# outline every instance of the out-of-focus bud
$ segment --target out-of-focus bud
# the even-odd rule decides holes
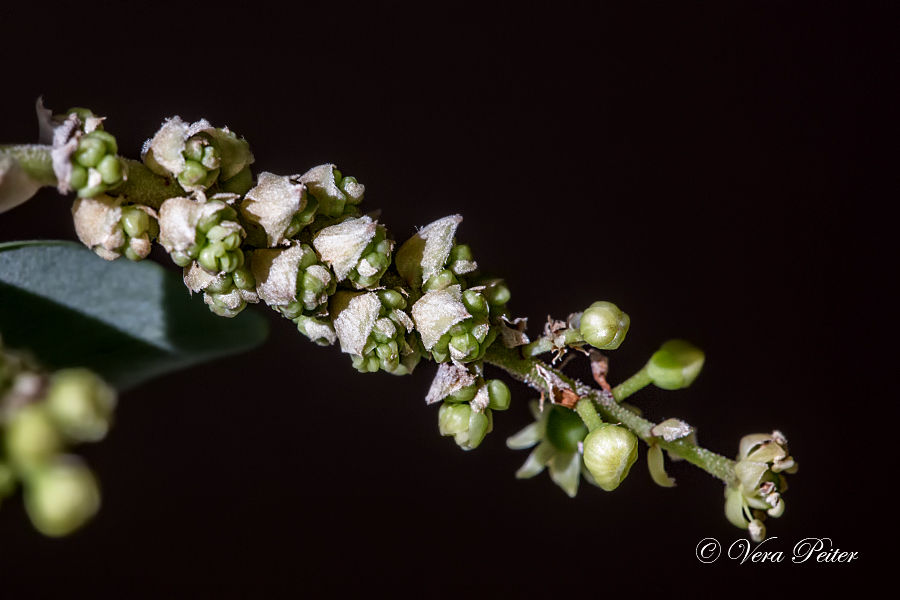
[[[636,436],[626,428],[610,424],[604,424],[588,434],[583,443],[584,457],[584,462],[599,487],[607,491],[615,490],[628,474],[631,467],[637,459],[637,451],[638,441]]]
[[[88,369],[65,369],[54,373],[45,400],[49,413],[62,432],[72,442],[95,442],[104,438],[109,428],[113,411],[116,405],[116,393],[109,385]]]
[[[35,527],[44,535],[55,537],[68,535],[86,523],[98,511],[100,504],[100,494],[95,480],[89,469],[77,458],[69,456],[63,456],[30,472],[24,483],[24,497],[26,509]]]
[[[661,349],[653,354],[646,367],[647,372],[652,382],[658,387],[670,390],[685,388],[691,385],[701,371],[705,357],[703,352],[688,342],[681,340],[670,340],[662,345]]]
[[[616,349],[622,343],[630,325],[630,319],[628,315],[620,310],[615,304],[602,301],[593,303],[581,316],[579,327],[581,335],[587,343],[599,349]]]
[[[9,459],[17,469],[25,471],[30,470],[48,461],[59,453],[63,446],[63,439],[58,427],[44,403],[34,403],[25,406],[15,411],[7,423],[5,436],[6,454]]]
[[[25,202],[35,195],[42,185],[34,180],[27,175],[14,158],[0,153],[0,214]]]

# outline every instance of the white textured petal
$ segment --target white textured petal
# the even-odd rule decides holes
[[[306,207],[306,187],[302,184],[293,183],[289,177],[278,176],[264,171],[259,176],[257,185],[247,193],[240,207],[241,212],[246,219],[261,226],[266,233],[268,246],[272,247],[288,243],[283,234],[291,222],[292,217]]]
[[[482,412],[489,407],[490,402],[487,385],[482,385],[477,391],[475,397],[471,400],[470,404],[473,410],[480,412]]]
[[[219,303],[223,304],[228,308],[232,310],[236,310],[240,308],[245,301],[239,289],[236,288],[226,294],[220,294],[216,295],[216,299]],[[214,302],[209,294],[204,293],[204,301],[210,305]]]
[[[357,270],[360,275],[364,277],[371,277],[377,274],[379,270],[374,267],[365,259],[360,259],[357,265]]]
[[[453,215],[438,220],[424,227],[402,245],[397,252],[395,263],[399,272],[404,279],[415,287],[419,287],[433,275],[442,270],[452,248],[454,235],[459,224],[462,220],[461,215]]]
[[[148,167],[158,174],[166,176],[170,174],[177,175],[183,171],[185,162],[183,153],[189,127],[178,115],[166,120],[153,138],[145,142],[142,152],[142,158],[146,158],[147,154],[151,151],[153,160],[145,161]],[[157,167],[157,164],[165,170],[161,172]]]
[[[114,198],[105,194],[101,194],[92,198],[80,198],[75,201],[72,210],[76,232],[80,240],[89,248],[95,250],[99,248],[107,251],[100,255],[110,260],[121,255],[115,252],[125,244],[125,235],[119,223],[122,215],[121,198]]]
[[[343,352],[361,356],[364,348],[378,318],[378,314],[381,308],[381,302],[374,292],[358,294],[345,292],[336,294],[333,298],[334,328]]]
[[[159,241],[165,248],[169,252],[186,250],[195,243],[196,229],[197,224],[201,219],[211,215],[223,209],[225,205],[217,202],[211,203],[202,203],[186,198],[181,197],[167,199],[162,205],[159,212],[159,224],[160,230]]]
[[[413,332],[415,325],[411,317],[407,313],[402,310],[398,309],[391,310],[391,315],[394,319],[403,324],[406,329],[407,333]]]
[[[310,339],[311,341],[326,340],[329,345],[334,344],[337,339],[336,331],[326,323],[320,323],[310,320],[305,325],[306,334]]]
[[[658,437],[662,437],[665,441],[669,442],[686,436],[690,434],[692,429],[686,422],[676,419],[670,418],[654,426],[651,430],[651,435]]]
[[[358,218],[351,218],[339,224],[322,229],[313,241],[313,245],[321,257],[334,271],[338,281],[343,281],[347,276],[350,270],[355,267],[366,247],[375,235],[377,226],[370,217],[365,216]]]
[[[528,344],[530,341],[525,332],[527,324],[527,318],[517,318],[510,322],[505,316],[501,315],[499,322],[502,342],[506,348],[511,348]],[[515,326],[515,328],[509,326],[511,325]]]
[[[297,280],[300,263],[306,254],[313,251],[302,245],[295,245],[285,249],[261,249],[253,252],[251,266],[254,277],[257,283],[257,291],[260,298],[268,304],[274,306],[289,304],[297,300]]]
[[[443,363],[439,365],[438,370],[432,382],[428,393],[426,397],[426,403],[431,404],[440,400],[457,391],[474,383],[475,377],[464,368],[459,367],[450,363]]]
[[[551,479],[571,497],[575,497],[577,493],[580,477],[581,456],[577,453],[556,453],[549,463],[549,468]]]
[[[64,122],[53,130],[53,147],[51,151],[51,159],[54,172],[57,178],[57,187],[60,193],[64,194],[70,192],[69,182],[72,169],[71,156],[77,150],[80,133],[78,127],[79,121],[76,115],[71,114]]]
[[[475,271],[477,268],[477,263],[474,261],[463,260],[459,260],[454,262],[452,266],[452,270],[458,275],[460,275]]]
[[[392,338],[396,335],[396,325],[388,318],[384,317],[377,320],[373,329],[386,336]]]
[[[0,213],[15,207],[30,199],[40,189],[41,185],[30,178],[21,168],[16,160],[6,155],[0,154]]]
[[[452,285],[443,290],[428,292],[412,306],[412,317],[421,336],[424,347],[430,350],[445,333],[454,325],[471,316],[466,310],[461,298],[461,290],[459,285]]]
[[[184,267],[183,274],[183,279],[186,286],[193,293],[197,293],[203,290],[216,281],[224,277],[226,274],[216,275],[211,274],[204,270],[195,260],[188,266]]]

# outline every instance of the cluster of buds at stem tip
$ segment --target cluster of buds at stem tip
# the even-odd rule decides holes
[[[0,347],[0,420],[2,447],[0,462],[0,501],[21,483],[27,512],[36,528],[47,536],[63,536],[83,526],[99,509],[99,492],[93,475],[81,459],[66,452],[68,446],[79,443],[100,441],[107,434],[116,402],[115,391],[93,373],[84,369],[66,369],[47,375],[32,365]]]
[[[158,214],[152,208],[141,205],[123,205],[123,198],[110,196],[105,194],[99,194],[89,198],[78,198],[73,205],[72,211],[76,232],[81,241],[104,259],[113,260],[123,255],[133,261],[145,259],[151,250],[151,243],[159,234]]]
[[[114,189],[127,178],[124,162],[117,156],[118,146],[115,137],[105,130],[103,124],[104,118],[94,115],[89,109],[73,108],[63,115],[54,115],[44,108],[39,98],[37,108],[42,143],[52,144],[51,158],[59,192],[64,193],[74,189],[79,198],[89,198]]]
[[[321,312],[331,295],[336,291],[336,284],[334,276],[328,267],[322,264],[314,250],[305,244],[295,244],[285,249],[264,249],[256,250],[251,253],[252,272],[257,285],[257,292],[262,300],[289,319],[295,319],[304,314],[313,314]]]
[[[243,228],[237,221],[237,211],[226,203],[234,200],[235,195],[222,193],[212,196],[209,201],[199,201],[186,198],[171,198],[162,203],[159,213],[159,240],[177,265],[185,267],[195,260],[204,269],[213,274],[233,272],[244,264],[244,256],[240,248],[245,234]]]
[[[330,313],[333,318],[333,326],[343,352],[351,354],[353,365],[359,372],[376,372],[380,369],[398,376],[411,373],[422,355],[414,331],[414,323],[406,311],[407,303],[403,295],[398,290],[383,289],[376,292],[361,292],[339,291],[333,297],[330,304]]]
[[[242,311],[248,303],[257,303],[259,299],[256,290],[256,282],[247,259],[241,267],[230,273],[222,273],[214,276],[205,270],[196,262],[192,262],[190,266],[184,268],[184,283],[194,293],[203,292],[205,302],[215,314],[226,317],[234,317]]]
[[[214,128],[204,119],[189,125],[176,116],[166,120],[155,136],[145,142],[142,152],[142,158],[146,166],[157,175],[174,177],[185,190],[193,192],[206,190],[217,183],[225,184],[236,177],[245,178],[250,177],[249,166],[254,160],[246,141],[225,128]]]
[[[570,314],[566,321],[548,320],[542,337],[527,345],[524,352],[528,357],[551,351],[555,354],[554,361],[558,360],[570,348],[581,348],[586,344],[602,350],[610,350],[618,348],[624,339],[630,326],[630,317],[611,302],[600,301],[593,303],[586,311]]]
[[[797,472],[799,466],[789,454],[786,437],[777,429],[770,434],[751,434],[741,439],[735,470],[738,480],[737,486],[727,486],[725,493],[726,501],[725,510],[726,516],[731,523],[740,528],[749,530],[751,537],[754,541],[760,541],[766,537],[765,521],[767,517],[780,517],[784,511],[784,501],[782,497],[788,486],[784,473],[793,474]]]
[[[493,410],[503,411],[509,409],[511,394],[505,383],[500,380],[485,380],[482,375],[482,363],[474,363],[463,367],[451,364],[441,364],[425,399],[428,404],[443,401],[439,411],[439,432],[445,436],[453,436],[457,444],[465,450],[471,450],[478,446],[492,429],[493,421]]]

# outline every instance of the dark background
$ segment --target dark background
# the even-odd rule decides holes
[[[865,569],[885,560],[876,543],[895,521],[881,506],[896,471],[895,455],[873,441],[891,436],[897,413],[885,342],[896,317],[880,306],[896,273],[896,243],[889,244],[888,191],[879,181],[894,164],[883,120],[896,67],[892,55],[896,15],[868,3],[700,5],[638,4],[628,8],[522,2],[505,11],[438,2],[420,6],[381,2],[375,10],[293,4],[286,10],[250,3],[229,11],[94,6],[41,12],[7,4],[0,11],[0,141],[36,141],[33,103],[40,94],[55,111],[83,105],[104,116],[124,155],[134,157],[166,117],[205,118],[247,137],[256,156],[256,170],[289,175],[331,161],[366,185],[366,203],[401,241],[436,218],[460,212],[465,218],[457,237],[472,246],[481,267],[506,279],[513,293],[510,308],[537,333],[548,314],[560,319],[601,299],[618,303],[633,319],[627,340],[611,357],[610,381],[619,382],[639,368],[660,343],[675,336],[690,339],[708,353],[704,372],[691,389],[675,392],[648,389],[633,398],[651,420],[680,417],[697,427],[702,445],[732,457],[743,434],[781,429],[799,463],[781,519],[768,521],[768,548],[787,555],[782,564],[698,563],[694,547],[707,536],[728,544],[746,535],[724,520],[721,484],[685,462],[668,466],[679,487],[657,488],[648,477],[643,454],[622,486],[611,494],[586,485],[572,501],[544,475],[523,482],[512,477],[528,452],[507,450],[503,441],[531,421],[525,404],[536,394],[511,382],[515,402],[480,448],[466,454],[437,432],[437,408],[423,404],[435,365],[423,364],[413,377],[357,374],[337,348],[315,347],[271,310],[271,339],[257,351],[166,376],[122,396],[115,429],[104,443],[80,448],[102,483],[103,508],[92,524],[65,540],[44,539],[32,529],[16,496],[0,510],[0,593],[11,598],[324,596],[385,591],[417,596],[560,595],[658,593],[714,584],[721,593],[783,593],[789,585],[860,580]],[[47,189],[30,202],[0,217],[0,239],[75,238],[67,199]],[[861,556],[852,564],[790,564],[791,548],[805,537],[826,537]]]

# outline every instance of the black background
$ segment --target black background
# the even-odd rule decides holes
[[[255,170],[289,175],[331,161],[366,185],[366,203],[401,241],[437,217],[463,214],[458,238],[472,246],[480,266],[508,280],[515,315],[529,317],[535,335],[548,314],[561,318],[602,298],[619,304],[633,319],[627,340],[611,357],[610,380],[617,383],[638,369],[663,340],[689,338],[708,353],[703,374],[688,391],[645,390],[633,398],[651,420],[680,417],[697,427],[702,445],[732,457],[743,434],[781,429],[801,467],[786,496],[786,515],[768,522],[768,549],[787,555],[781,564],[698,563],[694,547],[707,536],[729,545],[746,534],[724,520],[722,485],[689,464],[669,465],[678,487],[657,488],[648,477],[643,456],[614,494],[588,486],[572,501],[543,475],[523,482],[512,477],[528,453],[507,450],[503,440],[529,423],[527,387],[512,383],[514,407],[495,416],[495,430],[478,450],[466,454],[437,432],[437,408],[423,404],[434,366],[424,363],[413,377],[357,374],[338,349],[313,346],[272,310],[269,342],[253,352],[160,378],[122,396],[115,429],[104,443],[80,449],[102,482],[103,508],[91,525],[67,539],[44,539],[32,529],[16,496],[0,510],[0,593],[5,598],[91,597],[243,597],[393,593],[420,596],[659,594],[714,585],[721,594],[785,593],[787,585],[860,580],[864,570],[888,559],[875,543],[893,527],[893,513],[880,509],[896,470],[894,453],[878,449],[877,440],[891,436],[897,413],[884,341],[896,317],[880,305],[896,275],[896,243],[889,237],[888,193],[878,180],[895,169],[883,122],[892,78],[896,15],[868,3],[676,5],[668,3],[605,7],[527,2],[490,10],[451,3],[385,4],[365,10],[292,4],[288,10],[255,3],[206,10],[84,6],[61,11],[0,8],[0,141],[36,141],[33,103],[40,94],[55,111],[83,105],[104,116],[124,155],[134,158],[165,117],[204,118],[247,137],[256,158]],[[66,199],[47,189],[30,202],[0,217],[0,239],[75,238]],[[806,537],[826,537],[861,556],[855,564],[789,564],[792,546]]]

